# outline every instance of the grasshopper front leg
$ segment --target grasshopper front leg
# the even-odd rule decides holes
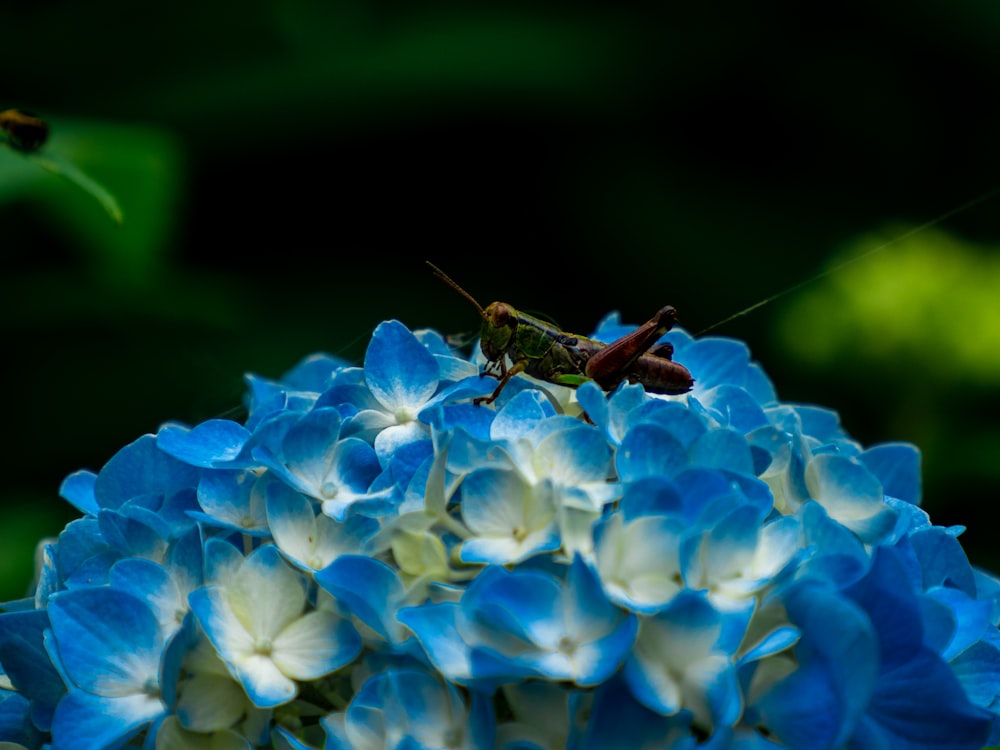
[[[673,326],[676,321],[676,310],[671,306],[665,306],[658,311],[656,315],[633,332],[607,345],[590,357],[585,368],[585,374],[607,391],[626,377],[636,361],[652,347],[655,342]],[[673,348],[665,349],[666,344],[656,349],[657,355],[669,359]]]
[[[493,377],[498,377],[499,381],[498,385],[490,396],[473,398],[473,404],[478,406],[484,403],[490,404],[494,402],[512,377],[522,372],[525,368],[524,362],[518,362],[508,369],[505,365],[501,364],[502,371],[499,376],[489,372],[483,373]]]

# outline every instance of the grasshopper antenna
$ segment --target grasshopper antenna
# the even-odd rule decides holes
[[[935,226],[988,200],[1000,193],[1000,185],[986,192],[888,241],[860,253],[819,273],[780,291],[697,332],[694,336],[700,336],[725,324],[742,317],[772,302],[839,271],[843,268],[884,250]]]
[[[467,292],[438,267],[429,261],[424,261],[433,271],[435,276],[441,280],[473,304],[478,311],[483,320],[488,320],[485,312],[481,305]]]

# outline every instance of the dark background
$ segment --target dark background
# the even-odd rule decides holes
[[[0,61],[0,106],[33,109],[53,124],[50,147],[66,154],[119,197],[126,223],[116,228],[91,197],[0,148],[0,334],[3,344],[3,597],[23,593],[35,538],[57,532],[74,514],[55,494],[62,477],[79,467],[97,469],[120,447],[169,419],[198,422],[239,404],[244,370],[276,377],[309,351],[326,350],[360,360],[370,328],[388,317],[453,333],[475,328],[476,313],[423,267],[425,257],[439,264],[484,304],[498,298],[551,316],[566,330],[585,333],[611,308],[637,324],[668,302],[693,332],[823,271],[838,252],[857,253],[933,218],[1000,185],[1000,6],[991,0],[921,3],[880,0],[809,5],[790,2],[637,5],[566,2],[409,3],[288,1],[135,3],[122,0],[63,1],[5,6]],[[926,236],[932,285],[904,285],[915,251],[903,242],[714,331],[747,340],[785,399],[835,407],[850,432],[861,441],[911,440],[925,451],[925,504],[936,523],[969,525],[963,540],[974,562],[1000,570],[992,515],[1000,487],[1000,364],[997,254],[999,197],[955,216]],[[872,308],[852,303],[854,295],[898,303]],[[891,333],[909,322],[918,332],[900,344]],[[839,343],[817,357],[809,345],[832,341],[835,324]],[[962,259],[966,275],[937,274]],[[878,260],[889,275],[865,277]]]

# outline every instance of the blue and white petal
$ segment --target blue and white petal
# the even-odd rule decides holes
[[[275,542],[283,554],[294,564],[302,569],[314,571],[323,569],[341,554],[352,554],[360,552],[365,540],[377,530],[377,523],[372,519],[361,516],[350,516],[345,523],[339,523],[323,513],[317,515],[313,502],[300,493],[281,483],[272,483],[267,489],[267,518]]]
[[[615,513],[598,525],[594,553],[596,569],[608,597],[621,606],[642,613],[652,613],[667,605],[682,588],[680,550],[685,527],[675,518],[657,515],[643,516],[626,523],[621,514]]]
[[[436,392],[439,382],[439,367],[434,357],[404,325],[394,320],[378,324],[366,352],[364,370],[366,383],[373,394],[386,411],[394,415],[398,424],[415,420],[420,409]]]
[[[167,707],[160,693],[160,663],[166,645],[163,632],[153,613],[145,603],[128,593],[102,587],[63,592],[52,597],[49,609],[53,636],[48,645],[70,683],[70,692],[58,703],[53,721],[53,746],[59,748],[99,748],[118,745],[164,715]]]
[[[814,457],[806,465],[805,480],[811,496],[824,507],[831,517],[856,533],[863,541],[874,542],[890,530],[895,523],[896,512],[884,503],[881,484],[863,465],[854,459],[834,454],[822,454]]]
[[[625,668],[624,676],[637,698],[649,708],[665,715],[675,714],[683,708],[691,712],[697,725],[711,732],[719,725],[728,726],[735,722],[743,707],[732,656],[719,648],[723,627],[723,615],[714,609],[702,595],[687,591],[677,597],[657,616],[641,620],[636,647]]]
[[[471,563],[516,563],[538,553],[558,549],[560,542],[555,518],[556,512],[553,487],[547,481],[532,485],[516,471],[491,468],[476,470],[466,478],[462,486],[462,517],[473,536],[462,543],[459,555],[463,561]]]
[[[158,449],[190,465],[205,468],[244,468],[252,465],[252,461],[244,449],[252,434],[243,426],[231,420],[213,419],[190,428],[177,424],[162,425],[156,436]]]
[[[354,658],[360,648],[360,641],[355,633],[326,612],[304,613],[306,602],[305,584],[300,575],[289,568],[273,545],[265,545],[249,556],[227,586],[209,586],[193,592],[189,597],[191,607],[203,629],[221,657],[258,707],[269,708],[288,702],[298,693],[294,679],[310,679],[333,671]],[[305,666],[304,651],[315,652],[318,656],[312,668]]]

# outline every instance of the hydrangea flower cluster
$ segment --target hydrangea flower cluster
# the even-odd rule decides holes
[[[970,565],[957,539],[961,529],[933,526],[920,507],[919,453],[909,444],[886,444],[864,449],[840,428],[835,411],[779,402],[770,382],[741,342],[669,332],[666,339],[697,382],[685,396],[656,396],[628,383],[605,395],[593,382],[574,390],[516,376],[491,407],[472,403],[496,385],[438,335],[389,321],[376,328],[360,369],[324,354],[307,358],[278,382],[250,375],[247,424],[217,418],[190,428],[171,423],[123,448],[96,474],[84,470],[66,478],[60,493],[84,514],[40,550],[40,575],[31,598],[7,604],[0,618],[0,740],[28,748],[252,748],[535,750],[633,748],[684,750],[975,748],[1000,740],[1000,583]],[[610,315],[594,336],[608,342],[629,331]]]

